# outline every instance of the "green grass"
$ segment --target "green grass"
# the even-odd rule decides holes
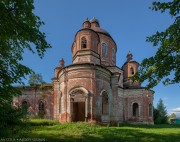
[[[31,141],[36,139],[37,138],[42,141],[51,142],[106,142],[180,142],[180,125],[134,125],[122,124],[118,127],[110,127],[95,125],[87,123],[68,123],[60,124],[55,121],[45,120],[39,120],[35,119],[37,120],[30,120],[25,128],[20,130],[14,137],[17,139],[22,138],[29,138],[32,140]]]

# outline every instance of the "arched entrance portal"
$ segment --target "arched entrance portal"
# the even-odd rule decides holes
[[[87,121],[88,105],[88,91],[85,89],[81,87],[80,88],[76,88],[70,91],[70,101],[71,103],[70,107],[71,115],[71,120],[72,122],[83,121]]]

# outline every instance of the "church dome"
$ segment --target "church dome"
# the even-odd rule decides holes
[[[105,30],[101,28],[100,29],[100,24],[98,20],[97,19],[93,17],[90,21],[91,25],[91,29],[96,32],[99,33],[104,34],[110,36],[110,34]]]
[[[100,27],[100,24],[98,20],[94,18],[93,18],[90,20],[86,19],[83,23],[83,28],[78,31],[75,36],[75,39],[72,46],[73,63],[89,63],[100,64],[103,66],[115,66],[116,64],[116,55],[117,47],[115,42],[108,32]]]
[[[83,27],[86,28],[90,28],[91,24],[88,19],[87,17],[83,23]]]
[[[96,32],[104,34],[110,36],[110,34],[105,30],[99,27],[92,27],[90,28]]]

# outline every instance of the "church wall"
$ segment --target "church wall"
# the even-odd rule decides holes
[[[112,90],[110,84],[110,76],[107,74],[103,74],[103,73],[99,71],[97,72],[96,73],[96,94],[94,94],[94,101],[93,114],[95,118],[93,118],[97,121],[103,121],[104,118],[107,121],[109,121],[110,117],[111,107],[111,103],[110,103],[112,96]],[[109,108],[108,106],[109,110],[109,112],[106,116],[106,114],[102,114],[102,94],[100,94],[104,91],[107,92],[108,96]]]
[[[69,121],[71,120],[70,111],[71,111],[70,108],[71,103],[70,102],[70,96],[69,92],[74,88],[82,87],[88,90],[89,91],[90,99],[91,102],[91,94],[93,94],[93,85],[94,87],[93,80],[93,71],[89,70],[89,68],[78,69],[78,71],[76,67],[75,68],[71,68],[67,69],[67,72],[61,75],[60,80],[60,90],[62,93],[62,100],[61,105],[62,103],[61,112],[61,121]],[[89,114],[91,108],[89,106]]]
[[[26,101],[28,105],[27,112],[27,116],[30,117],[38,117],[39,115],[39,105],[40,101],[43,101],[44,103],[44,112],[45,112],[43,116],[44,118],[53,119],[53,101],[52,86],[48,87],[47,87],[43,89],[42,89],[38,87],[37,88],[33,87],[29,87],[19,88],[21,90],[22,94],[21,96],[15,97],[13,99],[13,106],[18,107],[22,107],[22,103],[25,101]]]
[[[73,63],[89,63],[98,64],[99,66],[100,62],[99,55],[93,51],[91,50],[80,50],[82,51],[78,51],[76,55],[74,57]]]
[[[121,121],[123,121],[123,100],[122,96],[119,96],[118,93],[118,77],[120,76],[113,76],[112,80],[111,78],[112,88],[112,93],[111,108],[111,123],[123,122]]]
[[[151,91],[147,91],[144,89],[128,89],[124,90],[124,95],[123,93],[124,99],[124,108],[125,106],[124,113],[124,117],[125,121],[131,122],[145,123],[153,123],[153,117],[149,117],[148,114],[148,105],[153,103],[153,96]],[[139,107],[139,117],[134,117],[133,115],[133,111],[132,106],[133,108],[133,103],[138,103]]]
[[[102,110],[101,105],[101,98],[100,94],[102,90],[103,90],[107,91],[111,100],[111,95],[112,95],[111,91],[110,82],[110,73],[105,70],[96,66],[91,66],[78,67],[74,67],[67,69],[67,72],[63,74],[64,73],[61,74],[60,81],[60,90],[62,93],[62,102],[61,113],[62,111],[61,117],[61,121],[64,121],[68,118],[64,118],[62,115],[66,113],[69,115],[70,115],[70,97],[69,92],[74,88],[78,87],[82,87],[88,90],[90,96],[89,105],[88,115],[89,117],[88,119],[91,121],[101,121]],[[70,121],[70,117],[69,120],[67,120],[65,121]],[[65,78],[66,75],[66,79]]]
[[[53,103],[53,117],[54,119],[58,119],[59,115],[59,106],[58,108],[59,104],[59,100],[58,102],[59,98],[59,93],[60,95],[59,88],[59,82],[58,81],[54,81],[53,84],[53,98],[54,96]]]

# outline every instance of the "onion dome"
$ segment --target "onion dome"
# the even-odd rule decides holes
[[[64,59],[62,57],[60,61],[59,60],[60,67],[64,67]]]
[[[91,27],[91,23],[89,21],[87,17],[83,23],[83,27],[86,28],[90,28]]]
[[[100,27],[99,21],[93,17],[90,21],[91,25],[91,29],[93,27]]]
[[[100,24],[98,20],[97,19],[93,17],[90,21],[91,25],[91,29],[95,31],[96,32],[104,34],[110,36],[110,34],[105,30],[101,28],[100,29]]]
[[[134,59],[132,58],[133,56],[131,52],[129,51],[126,57],[127,57],[127,62],[131,61],[132,60]]]

